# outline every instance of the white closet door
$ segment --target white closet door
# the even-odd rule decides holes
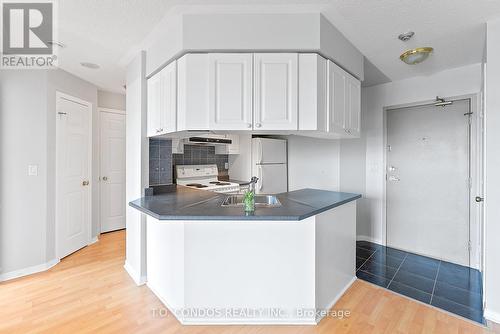
[[[91,163],[92,159],[91,142],[91,120],[92,108],[90,103],[64,95],[57,95],[57,150],[57,189],[56,198],[57,232],[58,257],[62,258],[87,245],[90,240],[91,216]]]
[[[105,112],[101,112],[101,209],[101,232],[107,232],[125,228],[125,213],[126,209],[125,190],[125,154],[126,150],[125,135],[125,114]]]

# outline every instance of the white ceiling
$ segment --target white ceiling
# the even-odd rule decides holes
[[[397,80],[414,76],[434,73],[442,70],[479,62],[482,60],[485,46],[485,22],[489,20],[500,16],[500,1],[493,0],[333,0],[332,5],[324,14],[370,61],[392,80]],[[399,55],[405,50],[420,46],[432,46],[435,50],[434,54],[425,62],[418,65],[409,66],[399,60]],[[415,35],[409,42],[402,42],[397,39],[398,35],[409,30],[414,31]]]
[[[392,81],[419,75],[423,75],[482,61],[485,43],[485,22],[493,18],[500,17],[500,1],[496,0],[310,0],[137,0],[59,0],[58,12],[59,40],[68,47],[59,50],[59,60],[61,68],[95,84],[102,89],[117,92],[124,92],[125,68],[132,52],[139,49],[148,35],[164,16],[181,7],[203,8],[203,11],[218,10],[230,8],[234,11],[294,11],[321,12],[369,59],[371,63]],[[398,57],[404,50],[419,46],[433,46],[435,53],[424,63],[412,66],[402,63]],[[413,39],[405,43],[398,40],[396,35],[409,30],[417,33]],[[99,64],[102,68],[94,70],[81,67],[79,62],[91,62]],[[377,83],[377,78],[366,77],[370,84]]]

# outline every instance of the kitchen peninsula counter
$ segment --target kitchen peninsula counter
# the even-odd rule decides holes
[[[281,207],[257,207],[253,215],[245,215],[242,207],[220,207],[227,195],[173,185],[169,192],[141,198],[129,204],[147,215],[146,236],[147,285],[179,321],[184,325],[235,324],[317,324],[355,280],[356,202],[360,195],[312,189],[305,189],[278,194]]]
[[[160,220],[261,220],[284,221],[299,221],[312,216],[358,199],[362,195],[348,193],[311,189],[304,189],[278,194],[277,197],[282,205],[278,207],[257,207],[253,215],[245,215],[242,206],[221,207],[221,205],[227,195],[180,186],[174,186],[167,192],[151,196],[146,196],[130,203],[131,206],[150,216]]]

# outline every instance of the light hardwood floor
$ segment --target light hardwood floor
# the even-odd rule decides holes
[[[0,333],[186,333],[205,333],[268,334],[349,333],[490,333],[488,330],[456,317],[361,281],[357,280],[333,308],[351,311],[351,316],[342,320],[331,318],[324,319],[318,326],[181,326],[173,316],[153,317],[153,310],[163,309],[163,305],[146,286],[137,287],[123,268],[125,248],[125,231],[103,234],[99,242],[69,256],[49,271],[10,281],[0,283]]]

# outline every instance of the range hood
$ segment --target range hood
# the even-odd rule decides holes
[[[208,135],[201,135],[197,136],[190,137],[184,142],[187,144],[196,144],[215,145],[227,145],[232,144],[232,140],[225,137],[226,136]]]

